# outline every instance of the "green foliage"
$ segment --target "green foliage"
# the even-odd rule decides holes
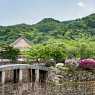
[[[22,24],[11,26],[1,26],[0,29],[0,44],[5,43],[5,44],[9,44],[15,41],[18,37],[23,36],[30,40],[33,45],[31,50],[27,53],[28,56],[35,59],[42,59],[46,60],[53,59],[57,61],[62,61],[66,58],[74,57],[81,58],[95,58],[95,22],[95,13],[84,18],[75,20],[62,22],[55,20],[51,18],[48,18],[44,19],[38,23],[34,25],[30,25]]]
[[[9,59],[13,61],[15,61],[19,54],[19,50],[7,45],[2,45],[0,49],[0,58],[3,59]]]
[[[47,60],[53,59],[57,62],[62,61],[64,61],[66,57],[66,54],[64,44],[60,43],[55,43],[51,42],[50,44],[50,42],[47,44],[43,44],[35,45],[26,53],[28,54],[30,58],[34,59]]]
[[[81,58],[79,59],[88,58],[95,58],[95,46],[94,48],[95,42],[93,41],[94,42],[87,40],[88,41],[81,40],[77,41],[73,40],[65,40],[57,39],[55,40],[51,39],[47,42],[49,43],[43,44],[39,44],[32,46],[32,47],[27,53],[28,57],[33,58],[31,59],[35,59],[48,60],[53,59],[57,62],[65,62],[63,61],[67,58]]]
[[[55,38],[60,39],[66,39],[71,40],[69,39],[78,40],[85,38],[83,39],[87,39],[95,41],[95,14],[93,14],[84,18],[70,21],[66,21],[62,22],[55,20],[51,18],[48,18],[44,19],[38,23],[34,25],[19,24],[17,25],[9,26],[3,27],[5,26],[0,26],[0,43],[9,43],[7,44],[11,43],[17,39],[18,37],[23,36],[30,40],[32,44],[33,43],[46,43],[50,38],[57,39]]]

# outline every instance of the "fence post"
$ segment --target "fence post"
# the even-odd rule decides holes
[[[2,75],[1,78],[2,76],[1,81],[3,85],[5,82],[5,71],[2,71]]]
[[[22,82],[23,77],[23,73],[21,69],[19,69],[19,81]]]

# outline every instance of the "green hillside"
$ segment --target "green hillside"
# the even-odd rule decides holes
[[[11,43],[17,39],[18,37],[23,36],[30,40],[32,44],[33,43],[42,43],[46,42],[50,39],[52,38],[53,39],[70,39],[68,40],[72,39],[75,40],[84,39],[95,40],[95,14],[92,14],[88,16],[83,18],[70,21],[66,21],[62,22],[55,20],[51,18],[46,18],[41,21],[38,23],[34,25],[18,24],[19,25],[7,26],[0,26],[0,41],[1,45],[3,43]]]

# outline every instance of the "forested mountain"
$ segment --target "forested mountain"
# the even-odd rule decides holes
[[[42,43],[48,41],[48,39],[70,39],[77,40],[82,38],[84,39],[95,40],[95,14],[92,14],[88,16],[83,18],[70,21],[65,21],[61,22],[53,19],[51,18],[46,18],[39,22],[39,23],[32,25],[21,24],[10,26],[0,26],[0,41],[1,45],[3,43],[11,43],[17,39],[18,37],[23,36],[30,40],[32,44],[33,43]]]

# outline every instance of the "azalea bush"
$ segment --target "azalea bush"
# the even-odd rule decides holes
[[[94,69],[95,67],[95,59],[82,59],[81,61],[80,59],[79,65],[81,68],[88,69]]]

